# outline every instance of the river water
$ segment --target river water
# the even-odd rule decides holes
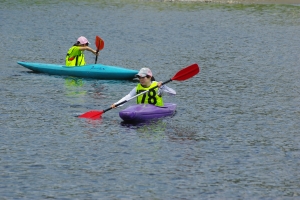
[[[1,93],[0,118],[0,199],[294,199],[300,198],[300,44],[300,7],[296,5],[258,5],[198,3],[182,3],[139,1],[98,1],[94,0],[76,1],[36,1],[1,0],[0,5],[1,50],[0,65],[0,89]],[[67,51],[81,34],[86,36],[94,49],[94,38],[98,34],[106,43],[98,58],[98,63],[139,70],[142,66],[151,68],[157,80],[166,81],[182,68],[195,63],[201,67],[201,73],[184,82],[173,81],[167,85],[177,91],[176,97],[166,97],[164,101],[177,103],[177,111],[174,116],[147,124],[132,125],[123,123],[117,112],[136,101],[130,101],[123,107],[106,112],[100,120],[91,121],[74,116],[95,109],[104,110],[125,95],[137,84],[133,81],[93,80],[33,73],[16,63],[22,61],[63,64]],[[90,52],[86,52],[86,63],[93,63],[95,58]]]

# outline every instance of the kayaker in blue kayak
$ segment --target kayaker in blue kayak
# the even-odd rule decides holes
[[[145,93],[144,94],[137,97],[137,104],[152,104],[158,106],[162,106],[164,105],[162,96],[163,96],[165,92],[166,94],[175,95],[176,91],[169,87],[165,85],[162,85],[162,82],[152,81],[153,80],[153,76],[151,70],[148,68],[142,68],[136,76],[137,77],[139,78],[140,83],[134,88],[130,91],[130,93],[125,96],[117,102],[111,105],[112,108],[115,108],[115,105],[125,100],[128,100],[138,94],[144,91],[149,90],[151,90],[149,92]],[[158,88],[152,89],[151,88],[155,87],[158,86]]]
[[[86,65],[85,58],[84,60],[84,55],[83,51],[87,50],[88,51],[92,52],[95,55],[100,55],[98,54],[100,53],[93,49],[88,46],[90,44],[88,40],[83,36],[82,36],[78,38],[76,43],[68,50],[66,57],[66,66],[79,66]]]

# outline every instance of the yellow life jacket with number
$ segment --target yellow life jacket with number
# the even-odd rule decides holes
[[[158,85],[156,81],[153,81],[150,86],[151,87],[146,88],[144,87],[139,83],[136,88],[136,94],[138,94],[144,91],[149,90],[149,92],[145,93],[144,94],[137,97],[137,104],[152,104],[156,106],[162,106],[164,105],[162,97],[158,95],[158,88],[152,89],[150,89]]]
[[[66,57],[66,66],[81,66],[86,64],[85,61],[83,51],[79,50],[79,47],[77,46],[72,46],[68,51]]]

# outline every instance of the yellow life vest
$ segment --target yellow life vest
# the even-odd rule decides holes
[[[68,51],[66,57],[66,66],[81,66],[86,64],[85,61],[83,51],[80,50],[78,46],[72,46]]]
[[[137,97],[137,104],[152,104],[158,106],[162,106],[164,105],[162,97],[158,95],[158,88],[152,89],[150,89],[158,85],[156,81],[153,81],[150,86],[151,87],[145,88],[139,83],[136,88],[136,94],[138,94],[144,91],[149,90],[150,90],[149,92],[145,93],[144,94]]]

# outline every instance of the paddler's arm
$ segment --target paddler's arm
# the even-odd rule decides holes
[[[111,108],[116,108],[115,105],[123,101],[127,100],[136,95],[136,87],[132,89],[129,94],[128,94],[121,99],[117,102],[111,105]],[[123,105],[118,105],[120,106],[124,105],[122,104]]]
[[[176,95],[176,91],[173,89],[165,85],[164,84],[163,86],[161,81],[157,83],[158,87],[159,87],[158,94],[160,96],[161,96],[166,93],[166,94],[171,95]]]
[[[94,50],[88,46],[82,46],[78,48],[80,49],[79,50],[83,51],[86,50],[91,52],[95,55],[99,55],[100,52],[96,53],[98,52],[95,50]]]

